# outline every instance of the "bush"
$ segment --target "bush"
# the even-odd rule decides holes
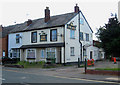
[[[16,64],[19,65],[23,65],[25,69],[26,68],[30,68],[39,67],[43,67],[43,66],[45,63],[45,61],[33,62],[24,61],[20,61]]]

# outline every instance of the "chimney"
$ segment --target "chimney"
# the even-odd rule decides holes
[[[74,12],[77,13],[79,12],[79,8],[76,3],[76,6],[74,8]]]
[[[28,19],[27,24],[28,27],[31,23],[32,25],[32,20],[30,19]]]
[[[50,12],[49,7],[46,7],[45,12],[45,22],[48,22],[50,19]]]

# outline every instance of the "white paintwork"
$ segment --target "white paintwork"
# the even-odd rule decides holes
[[[64,54],[65,54],[65,59],[65,63],[70,62],[78,62],[78,58],[80,58],[81,57],[80,55],[80,51],[81,47],[79,41],[79,36],[78,19],[78,14],[68,22],[65,26],[66,27],[58,27],[46,29],[44,29],[29,31],[20,33],[20,34],[22,37],[21,41],[20,39],[20,44],[17,44],[15,43],[16,39],[15,41],[16,34],[17,34],[19,33],[15,33],[9,34],[9,51],[12,48],[18,48],[22,46],[23,45],[27,45],[40,44],[57,43],[65,42],[65,49],[65,53],[64,52],[64,47],[61,47],[61,62],[64,63]],[[80,13],[80,19],[81,17],[84,21],[84,24],[80,24],[80,32],[83,32],[83,37],[84,39],[82,42],[81,40],[82,46],[89,46],[86,48],[87,56],[88,60],[90,57],[90,51],[93,51],[93,57],[94,55],[93,59],[96,60],[98,59],[98,55],[99,49],[96,47],[90,46],[88,45],[93,45],[93,41],[92,32],[89,26],[83,16],[81,12]],[[75,39],[70,39],[70,29],[67,29],[67,24],[70,24],[72,21],[74,26],[75,25],[77,26],[75,32]],[[52,29],[57,29],[57,41],[54,42],[50,41],[50,30]],[[37,31],[37,43],[31,43],[31,32],[34,32]],[[40,37],[39,33],[41,33],[41,31],[42,31],[47,34],[47,41],[41,42],[40,41]],[[35,57],[36,57],[35,61],[39,61],[41,60],[39,51],[40,53],[41,48],[34,48],[36,53]],[[23,50],[25,51],[22,50],[19,52],[23,53],[20,57],[24,56],[25,57],[20,60],[24,60],[27,61],[27,49]],[[71,56],[70,53],[70,47],[74,47],[74,50],[75,56]],[[85,33],[89,34],[89,41],[87,41],[85,40],[86,38]],[[59,54],[58,52],[59,48],[56,48],[56,55],[58,56],[55,56],[57,59]],[[65,31],[65,41],[64,40],[64,29]],[[82,55],[82,60],[84,60],[84,56]],[[60,60],[56,59],[56,62],[60,62],[58,61]],[[63,36],[61,37],[60,35],[62,34]],[[104,53],[105,52],[101,53],[104,54]],[[42,60],[44,60],[43,58]]]
[[[70,22],[72,22],[74,23],[72,24],[77,26],[75,32],[75,39],[70,39],[70,29],[67,29],[67,25],[65,25],[65,61],[68,62],[78,62],[78,58],[80,58],[80,46],[81,48],[79,41],[79,32],[78,21],[78,17],[79,15],[77,15],[66,24],[70,24]],[[81,13],[80,11],[80,18],[82,18],[84,20],[84,24],[80,24],[80,32],[83,32],[84,36],[84,41],[80,41],[82,42],[82,46],[87,45],[85,44],[90,44],[88,45],[92,44],[93,39],[92,36],[92,32],[89,27],[82,14]],[[75,52],[75,56],[70,56],[70,47],[74,47],[75,51],[73,52]],[[85,33],[88,33],[89,35],[89,41],[85,41]],[[83,58],[83,55],[82,56]]]
[[[13,34],[9,34],[8,37],[8,57],[10,57],[10,50],[13,48],[20,48],[22,45],[22,43],[23,33],[11,33]],[[16,43],[16,34],[19,34],[22,38],[20,38],[20,43]]]
[[[63,36],[63,27],[57,27],[55,28],[45,29],[39,30],[29,31],[27,32],[23,32],[23,37],[24,35],[23,40],[23,45],[27,45],[36,44],[41,44],[54,43],[59,43],[63,42],[63,37],[59,36],[62,34]],[[53,42],[50,41],[50,30],[52,29],[57,29],[57,41]],[[31,43],[31,32],[34,32],[37,31],[37,43]],[[40,42],[40,37],[39,33],[41,33],[41,31],[45,31],[43,32],[47,34],[47,41],[46,41],[42,42],[44,41]]]

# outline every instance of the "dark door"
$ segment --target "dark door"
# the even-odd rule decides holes
[[[92,59],[92,51],[90,51],[90,59]]]
[[[61,59],[62,61],[61,56],[61,47],[60,50],[60,65],[61,63]]]

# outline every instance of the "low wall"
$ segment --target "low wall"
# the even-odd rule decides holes
[[[100,75],[98,74],[105,75],[115,75],[120,76],[120,71],[109,71],[97,70],[86,70],[86,74],[96,74]]]

